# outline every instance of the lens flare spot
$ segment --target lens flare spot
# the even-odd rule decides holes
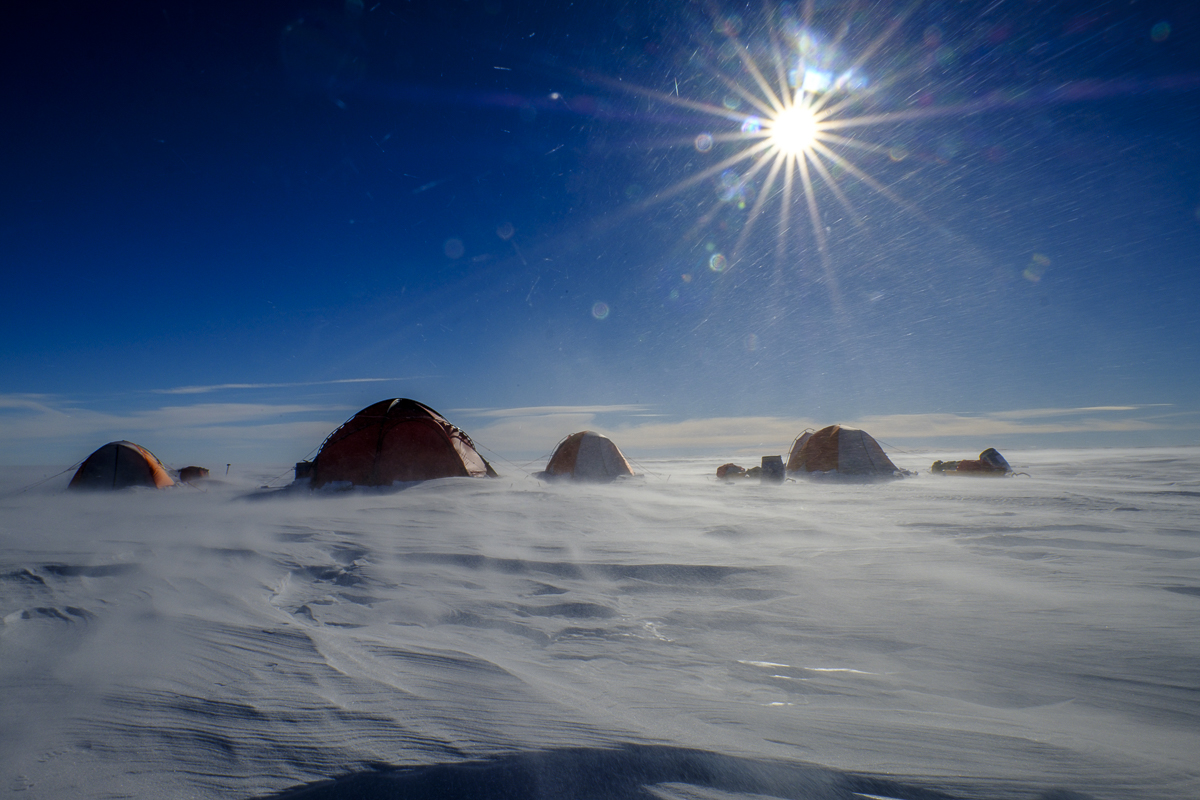
[[[714,22],[714,31],[729,37],[736,37],[741,31],[745,21],[737,14],[730,14],[726,16],[718,17]]]
[[[746,118],[741,127],[741,132],[744,134],[753,134],[762,130],[763,124],[762,120],[759,117],[751,116]]]
[[[515,235],[515,228],[510,222],[506,222],[496,227],[496,233],[498,237],[505,241],[507,241]]]
[[[1023,277],[1033,283],[1039,283],[1051,263],[1051,259],[1043,254],[1039,253],[1034,253],[1031,257],[1030,262],[1023,272]]]
[[[728,265],[726,257],[720,253],[714,253],[709,260],[709,267],[712,272],[722,273],[727,269]]]
[[[461,258],[465,252],[465,247],[462,241],[457,238],[450,238],[444,241],[443,248],[444,254],[449,258],[453,260]]]
[[[833,75],[831,72],[812,69],[805,70],[801,87],[803,91],[813,94],[827,92],[833,84]]]
[[[1166,40],[1169,36],[1171,31],[1171,27],[1169,23],[1165,21],[1161,21],[1152,27],[1151,32],[1151,39],[1156,42],[1161,42]]]
[[[905,160],[909,155],[908,151],[905,147],[897,145],[890,148],[888,152],[890,159],[895,162],[899,162]]]
[[[771,141],[780,151],[792,155],[799,155],[808,151],[813,147],[818,131],[817,123],[810,109],[804,106],[793,106],[783,111],[771,123]]]
[[[714,144],[714,138],[708,133],[702,133],[695,138],[694,143],[695,149],[702,153],[706,153],[710,151]]]
[[[591,312],[593,317],[598,320],[604,320],[610,315],[610,307],[604,301],[598,301],[594,303]]]
[[[749,333],[745,338],[744,342],[746,350],[750,352],[753,352],[757,350],[759,345],[759,341],[757,335],[753,333]]]

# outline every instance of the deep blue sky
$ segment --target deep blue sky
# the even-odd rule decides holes
[[[768,17],[759,3],[369,2],[26,4],[4,13],[0,186],[0,338],[0,433],[18,462],[52,438],[66,462],[111,438],[174,442],[175,427],[214,426],[187,439],[208,458],[221,458],[237,429],[304,419],[310,425],[259,443],[264,460],[303,457],[327,427],[382,396],[413,396],[476,432],[511,408],[561,406],[551,442],[604,405],[664,422],[751,417],[831,423],[930,415],[1079,420],[1079,407],[1127,407],[1086,417],[1062,443],[1197,443],[1200,380],[1200,10],[1190,3],[923,2],[861,66],[864,113],[923,109],[927,116],[854,130],[883,152],[840,150],[905,203],[900,205],[845,173],[838,178],[862,225],[822,186],[816,196],[829,239],[828,270],[819,260],[802,198],[794,197],[793,234],[778,248],[778,200],[773,201],[725,272],[708,269],[712,253],[732,253],[749,211],[722,201],[719,175],[655,204],[643,202],[736,151],[731,141],[703,153],[689,144],[700,133],[736,133],[737,124],[656,99],[625,84],[719,106],[730,91],[705,64],[752,88],[727,43],[726,30],[758,55],[769,52]],[[827,44],[848,24],[836,61],[845,67],[869,47],[900,6],[816,2],[811,31]],[[777,30],[799,19],[800,5],[770,7]],[[636,440],[638,417],[599,417]],[[497,448],[540,450],[541,439],[524,449],[497,429]],[[1020,443],[1033,446],[1050,428],[1029,427]],[[163,389],[253,384],[177,395]]]

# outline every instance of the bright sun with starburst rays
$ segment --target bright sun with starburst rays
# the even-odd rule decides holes
[[[819,125],[810,105],[806,104],[794,104],[784,108],[771,120],[767,129],[769,139],[773,148],[786,157],[795,157],[808,154],[817,140]]]
[[[703,228],[733,201],[739,213],[740,231],[721,268],[736,269],[746,254],[751,236],[764,217],[776,216],[775,251],[779,260],[806,260],[814,251],[836,300],[837,289],[829,252],[829,229],[823,218],[832,201],[858,226],[865,223],[848,196],[847,185],[855,181],[920,217],[920,212],[859,163],[865,156],[894,166],[897,149],[869,139],[870,128],[912,120],[928,114],[927,110],[907,108],[874,110],[881,91],[903,78],[905,69],[891,69],[885,46],[913,9],[882,22],[873,37],[851,39],[849,21],[832,37],[823,37],[813,23],[814,3],[810,0],[802,5],[798,19],[771,19],[754,34],[743,37],[739,26],[720,20],[713,27],[725,40],[719,49],[725,63],[696,51],[692,60],[708,78],[699,84],[725,90],[723,103],[690,98],[677,87],[671,93],[611,81],[619,89],[709,116],[730,129],[702,133],[687,143],[716,162],[655,193],[640,205],[657,204],[715,178],[721,195],[696,221],[694,231]],[[888,74],[873,80],[867,73],[873,68]],[[793,217],[808,218],[801,226],[793,225]],[[732,154],[722,156],[722,148],[733,148]]]

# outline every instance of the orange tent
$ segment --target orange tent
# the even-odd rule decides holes
[[[362,410],[332,433],[322,445],[311,466],[311,484],[316,488],[331,482],[345,481],[355,485],[386,486],[396,482],[418,481],[448,477],[497,477],[495,471],[476,450],[469,436],[432,409],[414,400],[401,398],[381,401]]]
[[[806,432],[797,438],[792,448],[787,465],[787,472],[835,472],[846,475],[891,475],[901,472],[890,460],[878,443],[866,431],[834,425],[815,432]]]
[[[617,446],[608,438],[591,431],[583,431],[569,435],[558,445],[545,470],[539,477],[548,478],[564,477],[577,480],[598,481],[607,481],[623,476],[633,476],[634,472]]]
[[[105,445],[93,452],[81,465],[70,482],[68,488],[75,489],[112,489],[139,486],[162,488],[173,486],[174,482],[160,461],[150,451],[129,441],[116,441]]]

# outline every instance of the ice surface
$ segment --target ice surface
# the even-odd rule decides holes
[[[724,458],[646,462],[647,479],[623,485],[542,484],[498,463],[504,479],[446,479],[404,489],[242,499],[281,468],[240,471],[197,487],[84,495],[64,492],[67,476],[14,495],[45,472],[7,469],[0,476],[0,759],[2,788],[29,797],[345,797],[940,798],[1180,798],[1200,795],[1200,449],[1004,452],[1025,478],[979,479],[928,475],[880,484],[719,482],[711,475]],[[938,454],[891,454],[899,466],[923,471]]]

